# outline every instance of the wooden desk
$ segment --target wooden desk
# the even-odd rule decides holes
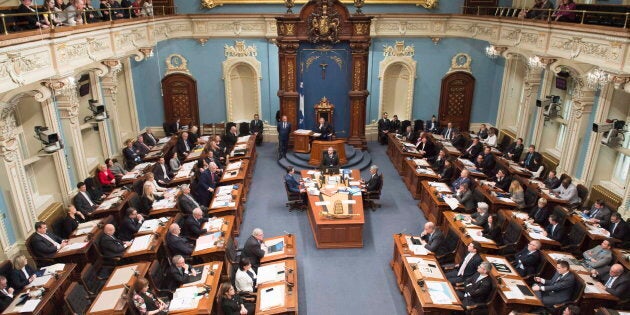
[[[169,309],[168,314],[187,315],[207,314],[211,314],[219,287],[219,283],[223,268],[223,262],[211,262],[193,266],[194,268],[198,269],[202,268],[203,272],[201,279],[197,282],[184,284],[180,287],[188,287],[195,286],[199,288],[200,290],[204,288],[209,288],[209,292],[202,297],[194,308],[184,309]]]
[[[444,200],[438,196],[439,192],[435,189],[437,188],[431,186],[429,181],[422,181],[421,184],[422,186],[420,202],[419,201],[418,206],[428,220],[435,223],[438,226],[442,225],[443,219],[443,213],[446,211],[450,211],[452,210],[448,204]],[[463,206],[460,203],[456,209],[462,211],[464,210]]]
[[[120,190],[120,187],[115,190],[111,192],[106,200],[110,200],[109,196],[116,195],[117,201],[109,207],[99,207],[89,214],[89,217],[85,219],[97,219],[106,217],[112,215],[117,222],[125,216],[125,211],[127,207],[129,200],[138,194],[134,192],[125,190]]]
[[[406,234],[394,234],[393,237],[394,243],[393,256],[390,262],[390,266],[394,272],[399,290],[403,291],[403,278],[402,280],[404,266],[403,259],[411,256],[418,257],[422,255],[415,255],[413,251],[411,251],[407,242],[407,237],[412,237],[412,235]]]
[[[501,167],[506,170],[511,174],[520,176],[526,178],[530,178],[532,177],[532,173],[530,171],[514,162],[503,157],[500,157],[495,155],[495,159],[497,164]]]
[[[69,279],[74,272],[75,274],[76,264],[65,264],[63,271],[57,273],[57,277],[53,277],[45,284],[39,288],[44,288],[45,291],[41,297],[41,300],[33,312],[25,313],[20,312],[21,306],[16,305],[19,301],[18,297],[25,293],[29,289],[25,289],[18,293],[14,293],[15,298],[2,314],[9,314],[13,315],[24,314],[46,315],[51,314],[60,314],[60,305],[64,305],[64,293],[71,283],[71,279]],[[32,290],[37,288],[29,288]]]
[[[265,255],[264,257],[260,259],[260,264],[291,258],[295,258],[296,254],[295,241],[295,235],[293,234],[285,235],[269,238],[263,240],[265,244],[270,245],[276,244],[280,241],[284,241],[284,246],[282,251],[277,252]]]
[[[228,215],[218,218],[218,219],[223,221],[220,231],[222,234],[220,238],[217,241],[216,245],[210,248],[202,249],[195,248],[191,256],[195,257],[199,257],[204,263],[215,261],[222,261],[225,257],[225,253],[227,241],[229,238],[233,237],[233,230],[235,218],[233,215]],[[211,230],[208,234],[216,233],[219,230]],[[203,228],[207,228],[209,223],[205,223]]]
[[[229,154],[229,160],[234,161],[244,159],[251,159],[255,158],[256,153],[255,152],[255,137],[249,137],[247,141],[237,142],[232,150]],[[235,155],[235,151],[240,149],[245,150],[245,154],[241,155]]]
[[[283,314],[298,314],[298,288],[297,277],[294,277],[295,280],[291,286],[285,282],[276,282],[262,285],[258,287],[255,314],[260,315]],[[266,291],[271,289],[276,290],[280,290],[283,292],[284,300],[282,304],[265,310],[261,309],[261,303],[264,303]]]
[[[310,137],[311,137],[313,133],[312,131],[304,132],[298,132],[297,130],[292,133],[294,141],[294,146],[293,151],[297,153],[306,153],[310,152]]]
[[[595,285],[598,281],[594,279],[588,274],[581,273],[577,273],[578,279],[575,280],[579,281],[585,284],[585,289],[583,293],[579,303],[581,311],[580,315],[581,314],[585,314],[589,315],[594,314],[594,309],[599,306],[611,307],[615,307],[620,299],[604,290],[599,290]]]
[[[152,261],[156,259],[159,251],[161,247],[162,241],[168,229],[168,227],[162,230],[164,231],[162,235],[157,233],[138,236],[135,238],[142,237],[147,237],[147,235],[151,235],[151,240],[145,248],[140,249],[136,251],[129,251],[133,247],[131,246],[127,248],[121,258],[126,262],[131,262]]]
[[[516,224],[527,227],[523,229],[522,236],[521,240],[526,240],[527,243],[535,239],[540,240],[543,249],[557,249],[562,245],[559,242],[549,238],[536,238],[531,236],[529,232],[535,229],[539,229],[544,230],[545,228],[536,223],[525,223],[527,222],[521,218],[528,214],[524,212],[506,209],[501,209],[503,210],[499,210],[505,218],[516,223]],[[521,248],[525,246],[525,241],[522,241],[517,244],[517,248]]]
[[[422,164],[420,165],[428,164],[426,160],[418,159],[404,159],[403,170],[403,180],[411,194],[414,199],[418,199],[421,197],[422,187],[422,181],[435,181],[439,180],[438,174],[428,167],[418,166],[417,162]],[[422,169],[422,171],[418,171],[418,167]]]
[[[574,225],[578,225],[586,232],[586,236],[580,247],[581,250],[584,251],[588,250],[596,246],[601,244],[602,241],[608,239],[610,234],[606,229],[599,227],[584,220],[578,213],[574,213],[573,215],[569,215],[569,212],[567,211],[567,221]],[[564,207],[563,210],[566,210]]]
[[[177,141],[177,136],[172,136],[167,142],[151,147],[151,148],[150,152],[145,155],[143,159],[143,161],[148,162],[152,162],[157,161],[160,157],[165,156],[167,155],[168,151],[172,149],[175,145]]]
[[[444,140],[441,135],[434,135],[434,137],[439,141],[435,143],[437,144],[441,144],[442,148],[442,149],[446,150],[449,155],[453,157],[458,157],[462,155],[461,151],[460,151],[452,145],[450,141]]]
[[[432,256],[404,256],[402,260],[403,264],[400,287],[407,306],[407,314],[452,314],[454,312],[463,311],[462,304],[451,284],[447,280],[436,258]],[[426,287],[431,283],[436,283],[436,282],[447,288],[453,300],[452,304],[436,304],[432,299],[429,291]],[[414,267],[408,260],[410,259],[422,259],[427,265],[432,266],[432,270],[441,275],[435,277],[423,275],[417,267],[413,263]],[[424,281],[423,286],[419,286],[420,281]]]
[[[505,257],[493,255],[481,254],[481,257],[495,266],[491,272],[491,276],[497,280],[498,286],[498,292],[501,299],[495,299],[491,305],[491,308],[495,314],[507,314],[512,311],[523,312],[529,311],[536,307],[543,307],[542,303],[534,293],[530,286],[524,281]],[[521,285],[527,287],[532,295],[533,296],[526,296],[522,299],[514,298],[507,295],[510,291],[519,289],[512,287],[516,285]],[[498,265],[502,265],[507,267],[510,271],[500,271],[495,267]]]
[[[178,172],[174,174],[174,175],[170,182],[168,182],[166,186],[169,187],[177,186],[186,183],[190,183],[194,175],[193,169],[196,163],[196,162],[193,161],[182,164]]]
[[[547,206],[550,210],[551,209],[558,205],[560,206],[564,206],[568,205],[568,201],[561,199],[550,193],[550,190],[544,188],[544,183],[538,180],[534,180],[524,177],[518,176],[514,176],[515,179],[519,180],[520,183],[528,187],[528,189],[538,192],[538,197],[544,198],[548,201]]]
[[[339,158],[339,166],[344,166],[347,162],[347,158],[345,152],[345,140],[337,140],[327,141],[315,140],[310,144],[312,145],[309,163],[310,165],[317,166],[321,165],[321,162],[323,157],[323,153],[326,152],[329,147],[332,147],[336,151]]]
[[[150,265],[149,261],[122,266],[118,266],[112,273],[101,291],[94,300],[86,314],[93,315],[107,315],[112,314],[117,315],[121,315],[125,314],[132,303],[130,300],[134,284],[138,278],[145,277]]]
[[[544,268],[542,274],[550,278],[556,271],[555,269],[557,261],[553,256],[556,255],[563,255],[565,259],[570,265],[570,270],[577,273],[589,274],[588,270],[579,263],[577,258],[571,254],[566,252],[555,251],[549,250],[541,250],[542,255],[545,260],[541,263],[546,263]]]
[[[500,193],[505,193],[504,191],[498,188],[493,187],[487,184],[480,183],[479,185],[476,185],[475,190],[484,196],[485,200],[489,206],[489,213],[497,213],[499,209],[512,209],[516,208],[517,204],[509,198],[505,199],[500,198],[495,194]]]
[[[257,283],[258,285],[274,283],[275,282],[285,281],[292,282],[288,277],[295,277],[297,268],[297,264],[295,259],[285,259],[277,261],[266,263],[259,266],[258,271],[258,275],[268,271],[274,277],[264,278],[264,279],[259,276]]]
[[[401,177],[403,174],[403,165],[405,157],[418,158],[422,158],[422,154],[416,153],[408,152],[405,148],[402,141],[397,138],[394,134],[390,133],[388,136],[388,141],[387,154]]]
[[[144,162],[137,165],[130,171],[125,174],[119,182],[117,182],[117,186],[122,186],[127,185],[133,183],[134,180],[148,172],[152,170],[154,163],[152,162]]]
[[[240,226],[242,222],[243,218],[244,207],[243,202],[243,197],[245,189],[245,185],[241,183],[236,185],[239,187],[236,189],[232,189],[232,202],[227,204],[227,205],[222,202],[217,202],[216,199],[219,195],[214,194],[209,206],[208,207],[208,211],[210,216],[233,216],[233,220],[234,225],[231,233],[234,236],[238,236],[240,233]],[[223,187],[233,187],[233,185],[228,185],[226,186],[220,186]],[[217,188],[216,192],[217,191],[224,188]]]
[[[461,241],[458,243],[455,255],[455,261],[463,261],[467,253],[467,246],[476,239],[472,237],[479,237],[475,233],[482,231],[482,228],[478,226],[466,225],[462,220],[456,220],[456,216],[461,215],[451,211],[444,211],[444,219],[442,231],[446,232],[452,232],[456,233]],[[493,241],[489,239],[485,240],[481,240],[477,239],[484,252],[494,253],[498,248],[498,245]],[[463,216],[468,216],[470,215],[463,214]]]
[[[244,191],[242,197],[245,202],[248,193],[250,181],[252,177],[252,172],[253,166],[250,160],[245,159],[234,162],[229,162],[226,166],[226,168],[222,176],[220,181],[220,185],[237,184],[243,184]]]
[[[626,270],[630,270],[630,263],[627,258],[630,254],[630,250],[621,249],[615,248],[612,249],[614,259],[619,263],[623,265]]]
[[[180,212],[177,206],[177,197],[179,196],[181,189],[177,187],[173,187],[166,190],[165,198],[159,201],[153,201],[152,207],[149,211],[149,216],[152,218],[156,218],[166,216],[171,217],[169,216],[174,216]],[[168,204],[163,206],[156,207],[156,202],[159,202],[161,206],[165,199],[168,200]]]
[[[308,215],[310,224],[314,237],[317,248],[344,248],[363,247],[363,241],[362,234],[365,221],[362,196],[353,196],[349,194],[337,193],[329,197],[322,194],[318,196],[308,195]],[[324,213],[333,213],[334,203],[338,200],[353,200],[355,204],[344,204],[344,209],[347,209],[348,218],[328,218]],[[303,179],[311,179],[318,183],[319,173],[310,175],[304,169],[301,173]],[[351,177],[356,180],[360,178],[360,174],[359,170],[352,170]],[[316,204],[316,202],[328,200],[328,205],[321,206]],[[344,185],[338,185],[340,189]]]

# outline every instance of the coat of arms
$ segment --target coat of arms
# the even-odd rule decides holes
[[[328,41],[334,44],[335,43],[339,42],[338,35],[338,30],[340,22],[339,15],[330,3],[334,2],[330,0],[317,0],[317,7],[313,13],[312,12],[308,19],[309,29],[309,40],[313,43],[317,43],[321,41]]]

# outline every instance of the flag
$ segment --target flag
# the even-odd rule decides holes
[[[304,123],[304,103],[303,82],[300,82],[298,91],[299,95],[299,102],[298,123],[298,127],[299,129],[303,129],[305,128]]]

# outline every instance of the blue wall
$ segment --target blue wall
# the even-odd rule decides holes
[[[224,45],[234,45],[234,40],[220,39],[211,39],[203,47],[194,39],[174,39],[161,42],[157,45],[154,58],[139,62],[132,60],[131,64],[139,121],[142,128],[149,126],[161,126],[164,120],[163,102],[160,87],[160,81],[164,77],[166,68],[165,60],[170,54],[177,53],[183,55],[188,61],[188,68],[197,82],[197,87],[199,103],[199,115],[202,123],[218,122],[226,120],[224,84],[222,77],[222,63],[225,59],[224,54]],[[275,121],[275,113],[280,104],[276,95],[278,88],[278,54],[276,46],[268,43],[265,39],[245,39],[246,45],[256,45],[258,53],[257,59],[261,62],[262,81],[260,81],[261,89],[262,120]]]
[[[583,176],[585,170],[583,166],[585,162],[586,157],[588,150],[589,143],[591,138],[595,133],[592,131],[591,127],[595,120],[595,116],[598,109],[599,105],[601,90],[598,89],[596,92],[588,124],[584,132],[586,133],[583,143],[581,148],[579,148],[577,168],[574,172],[578,178],[584,179]]]
[[[504,65],[504,58],[490,59],[485,55],[485,48],[489,43],[473,39],[453,38],[442,39],[437,46],[429,38],[410,38],[390,39],[373,39],[371,49],[371,61],[369,77],[369,91],[367,121],[368,123],[379,118],[379,109],[380,87],[381,82],[378,78],[379,64],[383,59],[383,45],[394,45],[396,40],[404,40],[406,45],[413,45],[415,49],[415,59],[417,63],[415,87],[414,91],[413,118],[427,120],[438,111],[441,84],[441,80],[450,68],[452,57],[461,52],[469,54],[472,60],[472,74],[475,78],[475,90],[471,115],[471,123],[487,122],[495,125],[501,88]]]

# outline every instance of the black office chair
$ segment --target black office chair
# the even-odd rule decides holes
[[[283,181],[285,189],[287,196],[287,201],[284,206],[289,208],[289,212],[292,212],[294,210],[298,210],[302,211],[306,209],[306,206],[302,197],[302,193],[300,192],[291,192],[288,187],[286,181]]]
[[[505,256],[510,260],[517,251],[517,246],[521,237],[521,233],[523,229],[523,227],[514,221],[510,221],[507,228],[503,233],[503,244],[497,247],[497,254]]]
[[[498,286],[494,277],[490,277],[491,279],[491,284],[492,288],[490,293],[485,301],[465,306],[465,315],[471,315],[482,314],[484,315],[489,313],[490,307],[493,302],[497,296],[497,290]]]
[[[579,183],[576,187],[578,196],[580,198],[580,202],[576,203],[571,207],[574,209],[579,209],[586,205],[588,201],[587,199],[588,195],[589,192],[587,187]]]
[[[107,280],[109,276],[113,270],[112,268],[102,268],[102,262],[97,260],[94,264],[88,262],[83,269],[80,276],[80,280],[85,290],[92,299],[96,297],[103,287]]]
[[[564,308],[571,304],[578,305],[583,293],[586,286],[584,279],[574,272],[570,271],[574,276],[576,280],[574,288],[572,292],[571,298],[569,300],[562,303],[553,305],[554,313],[560,314]]]
[[[242,136],[249,135],[250,131],[250,127],[249,122],[241,122],[238,127],[239,129],[239,136]]]
[[[82,284],[73,281],[64,293],[64,299],[65,305],[69,313],[75,315],[80,315],[85,314],[88,310],[92,302],[88,293]]]
[[[424,131],[424,121],[422,120],[415,120],[413,130],[414,128],[414,133],[417,133],[419,131]]]
[[[587,232],[582,226],[581,224],[574,224],[569,232],[563,240],[563,245],[560,250],[564,251],[569,252],[573,254],[581,255],[582,251],[581,246],[584,241],[586,237]]]
[[[377,176],[380,176],[380,183],[376,190],[374,191],[365,191],[363,194],[363,199],[364,205],[365,207],[369,207],[372,211],[375,211],[375,208],[379,208],[382,206],[374,201],[379,200],[380,200],[381,193],[384,181],[384,176],[382,173]]]
[[[94,241],[94,248],[96,253],[97,259],[102,261],[102,266],[107,267],[114,269],[120,262],[121,261],[121,257],[117,256],[109,257],[111,256],[105,256],[101,253],[100,248],[100,244],[101,238],[105,235],[104,233],[97,237]]]
[[[159,297],[168,297],[168,299],[171,299],[174,292],[170,290],[167,284],[169,278],[168,275],[168,271],[169,265],[161,263],[159,260],[154,260],[151,264],[148,273],[148,279],[152,287],[156,292]]]
[[[555,206],[552,212],[554,214],[555,214],[558,219],[558,224],[562,226],[564,226],[567,218],[567,213],[570,211],[560,206]]]
[[[447,235],[445,237],[443,245],[439,249],[436,253],[436,257],[441,264],[453,263],[458,244],[461,240],[456,232],[449,227]]]

